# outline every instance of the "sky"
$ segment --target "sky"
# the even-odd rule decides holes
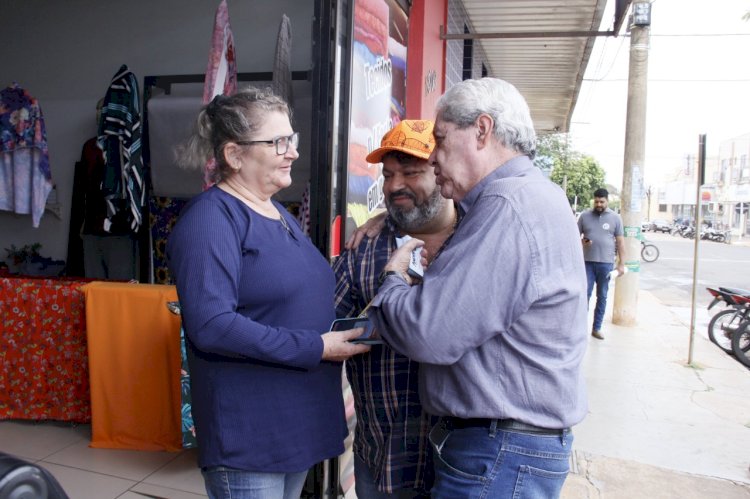
[[[652,6],[652,18],[648,70],[646,134],[646,154],[643,168],[644,186],[664,186],[677,169],[685,167],[687,155],[697,156],[699,134],[706,134],[707,156],[718,156],[720,141],[750,133],[750,21],[743,21],[742,16],[750,10],[750,0],[654,0]],[[625,35],[598,38],[591,56],[571,122],[570,138],[573,149],[594,157],[605,170],[607,183],[621,189],[622,183],[623,157],[625,134],[630,37]],[[611,28],[611,16],[606,12],[602,30]]]

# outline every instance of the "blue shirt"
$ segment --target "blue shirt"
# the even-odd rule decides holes
[[[194,419],[201,467],[224,466],[256,472],[297,472],[306,470],[319,461],[340,455],[344,451],[343,441],[347,434],[342,391],[342,363],[321,362],[323,347],[321,334],[328,331],[334,316],[334,276],[326,260],[281,206],[277,206],[288,222],[289,230],[279,221],[262,216],[228,193],[214,187],[197,196],[186,206],[168,240],[167,251],[170,269],[175,278],[182,310],[191,378]]]
[[[587,309],[586,278],[579,235],[573,215],[561,189],[543,176],[526,156],[507,161],[476,185],[459,204],[463,217],[448,245],[426,270],[423,284],[409,287],[398,275],[386,279],[373,303],[369,315],[385,339],[395,350],[422,363],[420,373],[420,396],[427,411],[434,414],[464,418],[510,418],[545,428],[567,428],[581,421],[587,410],[582,363],[588,338],[586,325]]]

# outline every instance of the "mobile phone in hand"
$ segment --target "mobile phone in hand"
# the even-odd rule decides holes
[[[358,328],[364,328],[364,333],[359,337],[349,340],[349,342],[360,344],[374,345],[383,343],[381,339],[377,338],[373,338],[374,331],[374,325],[365,317],[356,317],[354,318],[344,318],[334,320],[330,328],[331,331],[341,331]]]
[[[414,278],[421,279],[424,274],[424,269],[421,263],[421,253],[422,247],[418,247],[411,251],[409,266],[408,265],[407,273]],[[397,248],[399,248],[412,238],[408,235],[403,235],[405,236],[396,239]]]

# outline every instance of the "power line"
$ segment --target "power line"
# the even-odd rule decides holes
[[[693,33],[677,34],[679,33],[671,34],[653,34],[653,33],[649,36],[654,37],[718,37],[741,36],[750,36],[750,33]]]
[[[700,82],[711,83],[727,83],[750,82],[750,78],[732,79],[653,79],[649,78],[648,83],[657,82],[684,83]],[[611,82],[619,82],[628,81],[628,78],[599,79],[588,79],[584,78],[583,81],[596,82],[596,83]]]

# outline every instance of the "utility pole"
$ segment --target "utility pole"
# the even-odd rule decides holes
[[[616,280],[613,314],[613,323],[630,327],[636,324],[637,312],[637,300],[639,285],[642,193],[645,152],[647,88],[647,77],[651,10],[651,2],[646,0],[636,0],[633,4],[631,31],[626,128],[623,173],[623,183],[621,197],[621,215],[624,227],[625,245],[625,265],[628,271]]]
[[[706,141],[706,134],[699,135],[699,162],[696,177],[696,201],[695,228],[694,247],[693,276],[691,294],[691,314],[689,336],[688,366],[693,364],[693,359],[695,328],[697,284],[699,260],[700,236],[702,221],[701,188],[705,181]]]

